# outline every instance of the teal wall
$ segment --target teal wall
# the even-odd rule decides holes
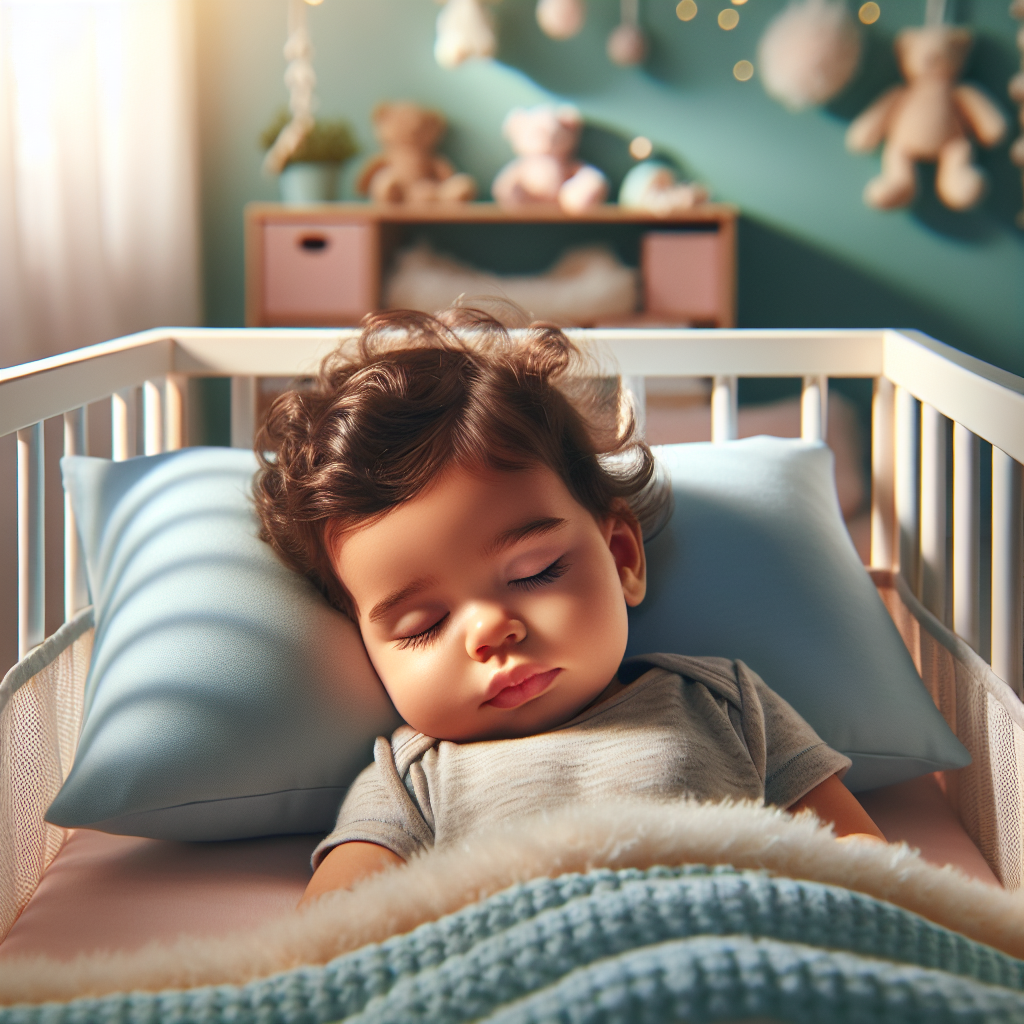
[[[863,207],[860,190],[877,168],[877,157],[849,156],[842,136],[849,119],[898,76],[890,48],[895,30],[923,19],[924,0],[881,0],[882,18],[867,33],[867,58],[854,82],[827,108],[793,115],[766,97],[757,79],[739,84],[730,71],[739,58],[756,59],[756,40],[784,0],[752,0],[740,8],[740,27],[724,33],[715,21],[724,0],[698,0],[700,14],[689,24],[676,19],[673,0],[641,0],[641,18],[653,44],[644,69],[619,70],[606,59],[603,42],[618,18],[616,0],[590,0],[588,25],[576,39],[559,43],[543,37],[533,17],[534,0],[504,0],[495,7],[500,37],[499,59],[444,71],[432,59],[436,5],[428,0],[328,0],[309,10],[322,115],[349,118],[366,154],[375,149],[368,116],[375,101],[407,97],[443,110],[452,124],[444,149],[459,167],[475,175],[484,188],[511,154],[499,131],[508,108],[556,97],[575,101],[589,121],[583,152],[617,180],[630,163],[625,144],[640,133],[712,189],[715,198],[741,207],[739,307],[740,326],[912,326],[1024,376],[1024,234],[1012,225],[1021,201],[1020,175],[1007,159],[1007,144],[978,155],[993,186],[983,206],[957,215],[937,203],[923,168],[921,194],[913,209],[886,214]],[[211,325],[239,325],[243,319],[242,207],[248,200],[276,198],[276,182],[262,176],[255,140],[271,113],[287,100],[282,82],[286,0],[196,0],[201,113],[206,316]],[[984,86],[1016,121],[1004,90],[1019,61],[1006,0],[948,0],[958,20],[973,26],[978,37],[967,75]],[[348,189],[359,160],[348,167]]]

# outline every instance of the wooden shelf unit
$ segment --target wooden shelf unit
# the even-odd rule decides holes
[[[532,225],[550,248],[564,232],[566,249],[582,233],[589,242],[610,238],[629,249],[641,271],[643,309],[637,312],[636,321],[726,328],[735,326],[736,208],[712,203],[666,218],[605,204],[579,216],[568,217],[555,204],[509,209],[490,203],[419,205],[344,202],[297,206],[274,203],[251,203],[245,209],[246,317],[247,326],[350,326],[380,307],[384,276],[393,254],[419,230],[459,230],[463,239],[474,237],[477,249],[482,239],[476,232],[527,232],[516,237],[529,239]],[[502,256],[498,244],[491,255]]]

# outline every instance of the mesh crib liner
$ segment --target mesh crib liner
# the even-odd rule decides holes
[[[1020,889],[1024,877],[1021,816],[1024,805],[1024,709],[1010,689],[995,676],[987,664],[921,606],[897,576],[873,570],[873,580],[894,619],[937,706],[974,759],[970,767],[943,775],[944,790],[966,831],[1006,889]],[[33,894],[40,879],[67,839],[67,831],[43,822],[43,814],[69,772],[81,723],[83,690],[92,646],[92,611],[86,610],[10,671],[0,685],[0,862],[9,865],[0,878],[0,939],[6,935]],[[985,872],[981,866],[970,873],[980,878]]]

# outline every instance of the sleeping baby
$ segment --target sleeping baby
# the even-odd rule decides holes
[[[882,835],[840,780],[851,761],[825,744],[795,710],[740,661],[659,653],[624,661],[628,608],[645,595],[644,531],[665,520],[668,491],[657,483],[654,461],[615,382],[600,377],[561,330],[539,325],[513,339],[498,322],[481,313],[456,309],[438,317],[394,311],[371,317],[361,337],[328,357],[310,389],[287,391],[274,405],[256,446],[262,463],[255,491],[264,537],[289,565],[310,577],[357,625],[372,663],[406,725],[375,742],[373,762],[356,778],[341,807],[335,828],[314,851],[314,872],[304,902],[496,823],[562,807],[627,797],[657,801],[747,799],[794,810],[809,808],[841,837]]]

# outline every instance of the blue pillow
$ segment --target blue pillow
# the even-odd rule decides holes
[[[679,444],[655,448],[660,463],[671,475],[675,504],[670,524],[647,544],[649,583],[646,600],[630,613],[629,655],[660,651],[741,658],[806,718],[824,740],[854,761],[844,781],[855,792],[895,783],[932,771],[964,767],[971,759],[931,700],[896,629],[858,557],[842,521],[834,486],[832,453],[825,445],[787,439],[760,437],[722,444]]]
[[[256,460],[251,451],[195,448],[116,463],[88,457],[64,458],[62,468],[84,548],[96,619],[95,645],[85,693],[84,723],[73,769],[46,815],[54,824],[166,839],[207,840],[329,830],[348,785],[372,758],[373,737],[391,732],[400,722],[370,664],[355,626],[326,602],[308,581],[287,569],[259,538],[250,495]]]
[[[55,824],[177,840],[221,839],[329,829],[350,780],[370,760],[374,736],[389,733],[399,721],[371,667],[354,626],[259,542],[249,496],[255,458],[241,450],[200,448],[119,463],[77,456],[61,463],[85,549],[97,625],[81,741],[72,771],[46,816]],[[743,658],[798,709],[827,741],[855,761],[846,781],[855,789],[873,788],[937,769],[963,767],[970,759],[936,710],[848,538],[837,507],[829,449],[792,440],[757,438],[722,445],[686,444],[655,449],[673,480],[675,507],[670,525],[647,544],[650,583],[647,600],[631,613],[629,654],[666,650]]]

